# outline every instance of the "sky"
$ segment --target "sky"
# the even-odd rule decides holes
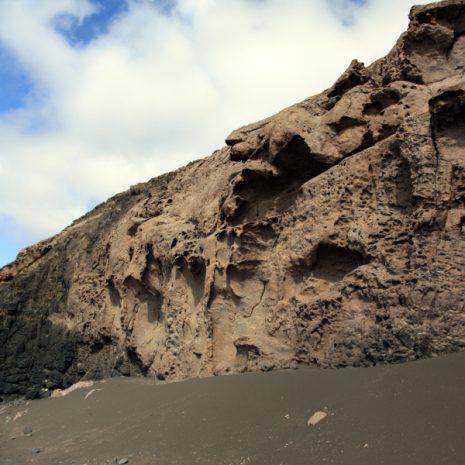
[[[12,261],[21,248],[56,234],[74,220],[110,196],[135,184],[180,167],[192,160],[204,157],[224,145],[224,139],[233,129],[271,115],[283,108],[329,88],[354,58],[369,64],[387,53],[407,26],[410,6],[427,1],[392,0],[38,0],[0,0],[0,266]]]

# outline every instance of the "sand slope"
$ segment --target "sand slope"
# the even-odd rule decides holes
[[[127,458],[130,465],[207,464],[224,465],[228,464],[305,465],[315,464],[380,465],[461,465],[465,456],[465,369],[465,352],[398,365],[334,370],[306,369],[206,378],[171,384],[156,384],[151,380],[140,378],[121,378],[95,383],[93,387],[76,391],[63,398],[36,400],[16,406],[4,406],[0,416],[2,465],[41,464],[97,465],[114,458]],[[315,426],[307,426],[307,420],[316,411],[325,411],[329,415]],[[25,428],[32,428],[32,436],[24,435]],[[15,414],[26,410],[25,414],[14,421]],[[40,453],[34,453],[32,448],[40,448]]]

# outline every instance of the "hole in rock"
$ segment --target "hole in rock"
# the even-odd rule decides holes
[[[261,219],[267,216],[278,216],[292,206],[298,194],[300,186],[309,180],[321,174],[333,165],[320,162],[311,153],[305,141],[299,136],[294,136],[291,140],[276,156],[272,163],[279,169],[279,175],[274,174],[271,170],[258,170],[244,169],[241,174],[241,180],[234,186],[233,194],[237,196],[237,208],[232,218],[234,224]]]
[[[249,361],[258,359],[261,355],[261,351],[259,347],[249,341],[248,338],[239,338],[238,340],[234,341],[234,345],[236,349],[236,358],[241,360],[246,363]]]
[[[187,262],[187,266],[183,268],[183,274],[190,289],[191,290],[194,303],[194,305],[198,305],[203,297],[205,289],[206,270],[206,266],[203,258],[195,256],[196,257],[191,257],[189,261]]]
[[[108,285],[108,289],[110,301],[113,307],[120,307],[121,305],[121,298],[119,293],[113,281],[114,280],[109,280]]]
[[[451,207],[456,208],[463,208],[465,205],[465,167],[458,164],[452,167],[451,180]]]
[[[151,323],[162,321],[163,317],[162,311],[163,299],[162,295],[158,291],[154,290],[153,291],[146,288],[141,282],[130,276],[124,282],[125,286],[132,292],[136,303],[140,309],[146,307],[147,321]]]
[[[183,278],[192,296],[195,307],[200,302],[204,295],[205,290],[206,268],[206,264],[203,257],[194,255],[187,257],[179,255],[175,259],[173,263],[176,269],[176,279]]]
[[[266,217],[268,214],[273,215],[277,215],[283,212],[293,204],[296,193],[289,189],[293,187],[287,180],[274,175],[270,172],[255,171],[246,169],[242,173],[242,180],[236,184],[234,191],[237,196],[237,206],[233,219],[233,224],[237,224],[241,222],[254,221]]]
[[[330,244],[320,244],[316,251],[315,260],[311,269],[311,274],[313,277],[331,282],[336,282],[341,280],[349,273],[360,266],[368,263],[368,259],[359,252],[345,248]]]
[[[126,354],[129,361],[132,366],[133,366],[137,373],[139,373],[144,376],[146,376],[148,371],[148,368],[144,363],[135,348],[129,347],[126,350]]]
[[[340,133],[346,129],[351,128],[357,126],[363,125],[364,124],[360,121],[351,117],[343,116],[340,120],[329,125],[338,133]]]
[[[140,223],[134,223],[128,228],[127,233],[128,235],[132,237],[136,235],[139,227]]]
[[[440,149],[449,151],[458,149],[462,150],[465,145],[465,138],[463,137],[465,130],[465,91],[461,89],[454,91],[447,91],[434,98],[430,103],[431,123],[433,135]]]
[[[397,89],[393,88],[386,88],[372,94],[370,97],[371,102],[365,105],[363,109],[363,114],[368,115],[375,115],[380,113],[385,109],[394,104],[398,103],[401,99],[401,93]]]
[[[282,172],[282,176],[290,185],[294,182],[298,183],[299,187],[304,182],[319,175],[331,167],[333,165],[320,162],[314,157],[305,141],[299,136],[294,136],[288,144],[278,153],[273,162]]]
[[[362,138],[360,145],[349,152],[345,154],[345,158],[372,147],[374,145],[374,141],[373,136],[370,131],[366,131],[368,132],[365,132]]]
[[[162,288],[167,276],[170,274],[170,267],[165,263],[164,265],[160,259],[154,255],[153,248],[151,244],[146,244],[146,264],[145,269],[143,273],[141,282],[142,282],[146,289],[151,290],[153,289],[155,294],[159,293],[158,289]]]
[[[260,356],[260,352],[258,348],[256,346],[252,345],[248,345],[244,344],[245,345],[240,345],[236,347],[236,352],[238,357],[243,357],[247,359],[252,358],[256,358]]]

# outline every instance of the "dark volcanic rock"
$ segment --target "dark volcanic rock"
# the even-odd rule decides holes
[[[410,27],[387,56],[366,68],[355,60],[333,87],[268,119],[234,131],[226,140],[227,146],[211,156],[113,197],[53,238],[22,251],[15,262],[0,271],[0,389],[4,397],[16,395],[38,396],[46,389],[67,386],[79,380],[121,374],[144,374],[167,380],[217,373],[287,367],[300,362],[330,366],[363,365],[400,361],[464,349],[465,262],[465,1],[454,0],[412,9]]]

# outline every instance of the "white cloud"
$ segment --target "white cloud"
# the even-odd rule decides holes
[[[0,38],[16,55],[37,86],[26,108],[0,116],[0,215],[12,217],[32,241],[57,232],[82,213],[93,199],[101,200],[135,183],[178,167],[221,146],[226,135],[236,127],[270,115],[284,107],[329,87],[354,57],[369,63],[387,53],[406,26],[410,2],[403,0],[373,0],[363,7],[349,6],[348,1],[268,0],[181,0],[171,15],[164,15],[150,1],[130,0],[128,10],[111,24],[108,33],[97,38],[84,47],[71,47],[55,28],[57,15],[72,14],[82,20],[96,8],[86,0],[0,0]],[[354,20],[349,28],[341,22],[341,8],[347,8],[342,14]]]

